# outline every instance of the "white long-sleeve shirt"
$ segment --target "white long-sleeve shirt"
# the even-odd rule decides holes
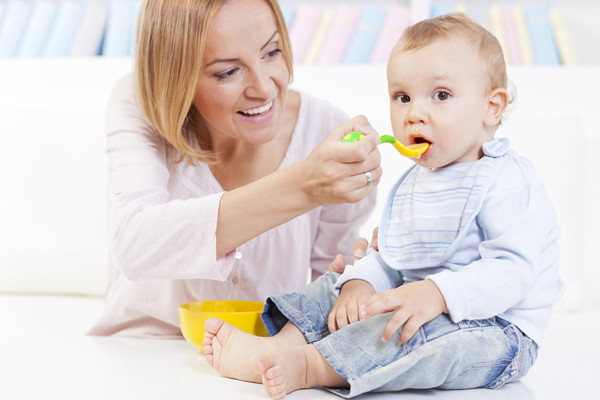
[[[558,274],[558,245],[559,229],[554,211],[543,186],[532,164],[511,150],[507,139],[496,139],[483,145],[485,157],[472,163],[457,164],[434,171],[415,165],[397,183],[389,197],[379,231],[379,252],[372,251],[364,258],[349,266],[336,283],[334,290],[339,291],[343,283],[351,279],[360,279],[370,282],[377,292],[394,288],[406,282],[425,279],[434,281],[444,297],[451,319],[456,322],[467,319],[482,319],[498,316],[515,324],[538,344],[550,317],[552,305],[562,296],[563,286]]]
[[[306,282],[309,267],[318,275],[324,272],[337,253],[341,253],[349,259],[361,225],[374,208],[375,192],[359,202],[352,204],[322,206],[262,234],[221,258],[216,257],[216,226],[220,199],[224,192],[206,164],[190,165],[186,162],[174,163],[177,156],[139,111],[134,102],[131,76],[127,76],[117,83],[111,95],[107,111],[107,149],[109,176],[107,191],[108,200],[109,280],[104,314],[89,333],[96,335],[119,334],[133,336],[179,336],[178,305],[192,301],[230,299],[264,301],[267,297],[301,289]],[[302,94],[297,124],[281,168],[305,157],[337,126],[349,119],[346,115],[326,102]]]

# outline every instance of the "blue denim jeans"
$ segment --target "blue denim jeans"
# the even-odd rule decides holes
[[[301,330],[309,344],[313,344],[335,371],[349,382],[350,389],[329,389],[342,397],[353,397],[366,392],[395,391],[406,389],[440,388],[445,389],[498,388],[525,375],[537,358],[537,345],[514,325],[497,317],[481,320],[466,320],[455,324],[445,313],[424,325],[405,345],[398,342],[399,331],[389,343],[381,341],[381,335],[392,313],[381,314],[349,325],[333,333],[329,332],[327,325],[328,316],[336,298],[331,289],[339,274],[327,273],[299,292],[268,298],[262,317],[271,335],[277,333],[289,320]]]

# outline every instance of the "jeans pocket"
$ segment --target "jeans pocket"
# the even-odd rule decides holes
[[[484,387],[494,389],[499,388],[509,382],[518,380],[526,374],[534,363],[537,357],[537,344],[524,334],[514,325],[510,325],[505,328],[505,334],[510,338],[511,344],[514,344],[517,350],[512,360],[502,373]]]
[[[501,387],[512,380],[517,376],[518,372],[518,368],[517,364],[514,359],[505,369],[500,375],[487,385],[483,387],[491,389],[496,389]]]

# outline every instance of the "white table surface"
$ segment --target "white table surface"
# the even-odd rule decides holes
[[[98,316],[102,306],[101,299],[69,296],[34,296],[0,295],[0,319],[2,326],[0,333],[0,399],[237,399],[268,399],[261,385],[241,382],[221,377],[209,366],[201,352],[183,340],[157,340],[86,336],[85,331]],[[592,339],[600,326],[600,312],[555,315],[537,364],[522,382],[507,385],[500,390],[486,390],[450,391],[432,390],[362,395],[359,400],[389,399],[410,400],[431,398],[440,399],[482,400],[505,399],[517,400],[576,399],[600,399],[594,384],[600,376],[600,347]],[[340,399],[323,389],[317,388],[293,392],[287,399]],[[584,333],[570,339],[572,333],[580,330]]]

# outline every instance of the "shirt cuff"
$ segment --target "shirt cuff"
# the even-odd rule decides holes
[[[450,318],[456,323],[469,318],[470,314],[470,309],[466,294],[466,289],[462,286],[460,281],[454,272],[450,271],[444,271],[437,274],[427,276],[426,279],[432,280],[436,285],[442,294],[446,303]]]
[[[338,296],[344,283],[350,280],[356,279],[360,279],[365,281],[372,285],[375,291],[378,292],[396,287],[398,283],[402,278],[400,272],[386,266],[378,252],[369,248],[367,255],[363,258],[355,262],[355,265],[347,265],[343,273],[332,287],[333,295]]]

